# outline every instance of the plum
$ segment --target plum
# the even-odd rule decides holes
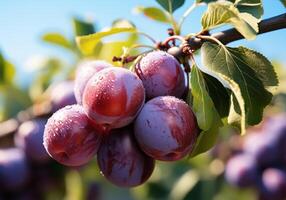
[[[63,81],[52,86],[51,89],[51,96],[52,112],[54,112],[68,105],[72,105],[77,103],[74,94],[74,82],[72,81]]]
[[[82,106],[78,105],[71,105],[63,108],[54,113],[49,119],[45,127],[44,136],[44,146],[49,155],[60,163],[64,165],[71,166],[80,166],[85,164],[91,160],[96,153],[99,147],[101,141],[102,135],[94,129],[90,120],[85,114]]]
[[[17,132],[14,137],[14,140],[17,147],[21,149],[26,153],[27,157],[33,161],[41,163],[41,162],[45,162],[49,160],[50,158],[45,149],[43,145],[43,137],[46,121],[48,120],[39,118],[31,121],[27,121],[21,124]]]
[[[259,179],[259,171],[257,163],[255,159],[255,158],[248,154],[243,154],[243,153],[237,155],[233,157],[227,162],[225,170],[225,177],[226,179],[229,183],[238,187],[247,187],[256,185]]]
[[[78,65],[75,78],[74,89],[75,98],[76,98],[78,104],[82,104],[82,98],[84,90],[85,87],[89,79],[96,73],[103,69],[104,69],[108,67],[112,67],[112,65],[111,64],[106,62],[107,61],[99,60],[88,60],[83,62]]]
[[[261,132],[262,130],[259,132],[255,132],[250,134],[245,138],[243,146],[243,150],[254,157],[260,165],[266,167],[275,163],[279,162],[279,147],[278,140],[274,137],[269,134],[275,134],[275,132],[271,133]]]
[[[15,148],[11,148],[7,149],[0,149],[0,183],[1,187],[0,189],[1,191],[2,187],[8,190],[14,190],[22,188],[27,182],[29,178],[30,173],[29,171],[29,167],[25,154],[21,149]]]
[[[123,187],[132,187],[137,186],[145,182],[151,175],[154,169],[154,159],[153,159],[142,152],[138,146],[134,138],[133,131],[132,127],[129,126],[124,128],[112,130],[103,140],[101,145],[99,149],[97,158],[99,167],[102,173],[109,181],[118,186]]]
[[[184,71],[175,57],[163,51],[154,51],[145,55],[135,66],[135,70],[137,74],[142,81],[146,90],[146,97],[149,99],[159,96],[168,96],[166,95],[175,96],[181,98],[186,88]]]
[[[135,136],[142,150],[148,155],[158,160],[167,161],[174,161],[182,158],[192,151],[198,134],[198,127],[195,116],[190,107],[183,101],[175,97],[169,96],[162,96],[154,98],[146,103],[139,114],[135,122]]]
[[[263,197],[265,197],[261,199],[269,199],[281,200],[285,199],[286,195],[286,174],[284,170],[276,168],[268,168],[263,171],[262,178],[262,183],[260,189],[261,196]]]
[[[131,123],[138,113],[143,105],[145,100],[145,94],[144,87],[141,80],[135,74],[128,70],[123,68],[115,67],[111,67],[100,71],[94,75],[92,77],[88,82],[84,91],[83,98],[83,106],[89,118],[93,120],[97,124],[102,127],[102,130],[109,130],[113,128],[119,128],[127,125]]]

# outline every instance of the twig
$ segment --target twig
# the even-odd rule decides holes
[[[286,28],[286,13],[280,15],[263,20],[258,24],[259,26],[259,30],[258,34],[261,34],[277,30]],[[212,34],[210,35],[213,37],[219,40],[221,43],[226,44],[245,38],[235,29],[233,28],[224,31]],[[191,47],[195,50],[200,48],[204,41],[205,40],[195,37],[193,37],[189,39],[189,43]]]

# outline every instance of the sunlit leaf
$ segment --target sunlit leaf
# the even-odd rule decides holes
[[[0,84],[9,84],[13,83],[15,74],[15,68],[11,63],[6,60],[5,59],[1,53],[0,51]]]
[[[198,69],[196,65],[193,64],[190,77],[190,87],[191,85],[190,91],[192,95],[192,107],[194,112],[196,116],[199,127],[202,131],[199,136],[197,140],[195,148],[191,156],[194,156],[198,154],[206,151],[212,147],[215,143],[218,135],[218,129],[222,124],[219,115],[211,98],[208,92],[208,88],[202,72]]]
[[[192,106],[193,110],[195,113],[199,127],[203,130],[209,130],[212,125],[214,116],[217,114],[212,100],[208,93],[207,88],[203,75],[196,65],[195,64],[192,68],[190,78],[190,86],[191,86],[190,90],[192,94]]]
[[[263,14],[264,10],[263,12],[262,0],[236,0],[235,3],[235,5],[241,13],[248,13],[257,18],[258,19],[260,19]]]
[[[99,41],[103,38],[107,36],[109,36],[115,34],[127,32],[135,32],[136,30],[135,28],[127,27],[123,27],[119,28],[113,27],[115,28],[110,28],[106,30],[89,35],[83,36],[78,36],[76,39],[77,44],[79,48],[84,55],[90,55],[93,53],[94,49]]]
[[[246,39],[253,39],[255,38],[258,31],[257,19],[253,17],[253,18],[248,15],[241,15],[241,14],[237,8],[232,3],[228,2],[214,2],[216,3],[212,3],[208,4],[208,8],[206,12],[204,14],[201,22],[204,30],[212,29],[224,24],[230,24],[234,26]]]
[[[182,6],[183,6],[183,5],[185,1],[186,0],[156,0],[165,10],[171,13],[173,12]]]
[[[118,20],[114,20],[112,23],[112,27],[121,28],[123,27],[128,28],[136,28],[135,24],[128,20],[124,19],[116,19]]]
[[[62,47],[71,50],[69,49],[73,49],[73,45],[69,39],[68,39],[63,35],[60,33],[47,33],[42,36],[42,40],[48,43]]]
[[[95,29],[93,23],[91,22],[86,21],[78,19],[79,18],[73,18],[72,20],[75,36],[81,36],[91,34],[95,32]]]
[[[254,56],[258,56],[257,54],[251,55],[253,54],[246,53],[245,49],[241,47],[237,48],[231,48],[207,42],[202,45],[202,59],[203,63],[207,68],[229,84],[229,86],[235,96],[238,106],[239,104],[239,113],[236,107],[236,112],[241,115],[241,130],[243,134],[247,124],[252,125],[256,124],[260,122],[262,118],[263,110],[270,102],[273,95],[265,89],[263,83],[260,79],[263,75],[263,70],[258,66],[256,67],[260,69],[254,70],[252,65],[257,59],[257,62],[261,62],[263,60],[259,60]],[[275,83],[277,79],[270,81],[265,81],[268,83]],[[274,69],[270,67],[270,71]],[[247,52],[252,51],[248,49]]]
[[[158,8],[154,7],[147,7],[139,6],[135,8],[136,10],[136,12],[144,14],[147,17],[151,19],[159,22],[168,23],[170,22],[170,18],[168,14],[164,11]]]

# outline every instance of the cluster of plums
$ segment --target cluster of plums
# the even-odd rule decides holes
[[[243,142],[243,147],[242,152],[237,154],[230,158],[226,166],[225,177],[228,182],[234,185],[242,188],[251,187],[256,188],[259,193],[259,200],[282,200],[286,198],[286,115],[280,115],[269,118],[258,128],[250,130]]]
[[[0,199],[42,199],[45,191],[49,190],[49,187],[57,186],[57,184],[61,182],[59,178],[61,176],[56,176],[57,171],[54,167],[58,168],[59,166],[54,164],[43,146],[43,137],[45,126],[47,119],[46,117],[39,117],[28,121],[22,122],[12,137],[8,134],[7,144],[0,148]],[[54,111],[71,104],[77,103],[76,102],[73,90],[73,82],[67,81],[53,85],[51,89],[51,110]]]
[[[53,114],[49,119],[46,125],[43,139],[45,148],[51,157],[64,165],[71,166],[80,166],[86,164],[96,155],[99,167],[102,173],[109,181],[118,186],[129,187],[140,185],[148,179],[154,170],[155,160],[168,161],[173,161],[181,159],[192,151],[199,131],[194,114],[189,106],[181,99],[186,89],[186,79],[185,74],[180,64],[175,57],[163,51],[154,51],[147,54],[135,65],[135,73],[123,67],[115,67],[103,60],[85,61],[78,66],[76,73],[74,89],[77,104],[64,107]]]

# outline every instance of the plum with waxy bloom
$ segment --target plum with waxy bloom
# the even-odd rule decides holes
[[[82,104],[82,98],[85,87],[90,78],[96,73],[104,69],[112,66],[111,64],[106,62],[107,61],[99,60],[89,60],[81,62],[77,68],[75,79],[74,90],[74,94],[78,104]]]
[[[98,164],[100,169],[103,174],[109,181],[118,186],[125,187],[133,187],[141,184],[145,182],[151,175],[154,169],[154,160],[141,151],[134,138],[133,131],[131,126],[120,129],[116,129],[111,131],[108,136],[105,137],[98,152]]]
[[[171,96],[164,96],[162,97],[157,97],[147,102],[142,109],[135,122],[135,136],[142,150],[148,155],[158,160],[167,161],[173,161],[181,159],[193,150],[199,130],[197,124],[195,116],[189,106],[183,101]]]
[[[175,96],[181,98],[186,88],[184,71],[175,57],[163,51],[154,51],[147,54],[136,64],[135,71],[142,81],[146,90],[146,97],[149,99],[159,96],[169,96],[167,95]]]
[[[70,106],[67,106],[59,110],[50,117],[46,125],[44,135],[44,145],[46,149],[50,156],[56,160],[64,165],[71,166],[80,166],[85,164],[91,160],[97,152],[101,141],[102,136],[99,132],[95,130],[89,118],[85,114],[82,107],[79,105],[74,105]]]
[[[115,67],[111,67],[100,71],[93,76],[88,82],[84,91],[83,98],[83,106],[89,118],[93,120],[95,124],[97,124],[102,127],[102,130],[109,130],[113,128],[118,128],[123,127],[131,123],[137,115],[144,103],[145,98],[145,94],[144,87],[141,80],[135,74],[128,70],[123,68]]]

